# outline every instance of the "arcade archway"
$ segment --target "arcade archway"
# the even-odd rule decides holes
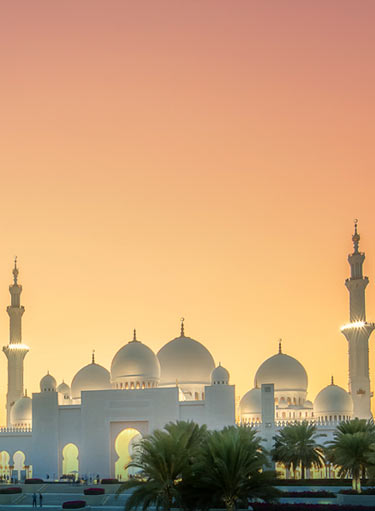
[[[131,428],[126,428],[119,433],[116,438],[115,443],[115,451],[118,457],[117,461],[115,463],[115,474],[116,478],[122,481],[127,480],[129,476],[135,473],[135,470],[130,468],[125,468],[130,461],[136,447],[137,442],[141,439],[141,434],[137,429]]]
[[[1,479],[5,479],[10,477],[10,467],[9,469],[10,456],[8,452],[6,451],[1,451],[0,454],[0,475]]]
[[[76,477],[79,472],[79,450],[77,446],[73,443],[69,443],[64,446],[62,453],[62,474],[65,475],[72,474]]]

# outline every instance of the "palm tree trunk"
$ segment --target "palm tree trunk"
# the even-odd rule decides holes
[[[293,479],[297,479],[297,472],[293,463],[291,464],[291,468],[293,471]]]
[[[235,503],[234,499],[229,497],[230,498],[225,498],[224,500],[226,508],[226,511],[235,511]]]
[[[357,492],[360,493],[361,493],[361,480],[360,473],[357,480]]]
[[[305,478],[305,467],[303,463],[301,461],[301,479],[304,480]]]
[[[358,492],[359,493],[361,493],[361,484],[360,473],[354,473],[352,479],[352,489]]]

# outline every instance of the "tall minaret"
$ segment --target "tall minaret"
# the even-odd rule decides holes
[[[11,426],[10,419],[10,411],[15,401],[23,396],[23,362],[25,357],[29,350],[28,346],[22,343],[22,334],[21,327],[24,308],[20,303],[20,297],[22,290],[22,286],[18,284],[18,275],[19,271],[17,267],[17,258],[15,258],[13,273],[13,284],[8,287],[11,295],[11,305],[7,307],[7,312],[10,318],[10,331],[9,344],[2,348],[8,360],[8,388],[6,404],[7,416],[7,427]]]
[[[375,324],[366,322],[365,294],[365,290],[369,282],[368,277],[363,277],[363,263],[365,259],[365,254],[359,251],[359,246],[360,236],[357,230],[357,220],[355,220],[355,229],[352,238],[354,249],[353,253],[348,255],[348,259],[351,269],[351,277],[345,281],[350,297],[350,323],[343,326],[341,330],[348,342],[349,352],[349,391],[353,400],[354,410],[353,417],[363,418],[367,419],[371,417],[371,399],[369,369],[369,337],[375,326]]]

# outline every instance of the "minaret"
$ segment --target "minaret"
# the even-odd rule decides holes
[[[6,308],[10,319],[10,331],[9,344],[2,348],[8,360],[8,389],[6,402],[7,418],[7,427],[11,426],[10,419],[10,410],[16,400],[22,397],[24,393],[23,388],[23,362],[25,357],[29,350],[28,346],[22,343],[22,332],[21,328],[22,320],[22,316],[24,312],[24,307],[20,305],[20,297],[22,290],[22,286],[18,284],[18,275],[19,271],[17,267],[17,258],[15,258],[13,273],[13,284],[8,287],[11,295],[11,305]]]
[[[375,324],[366,322],[365,291],[369,281],[367,276],[363,277],[363,264],[366,254],[359,252],[359,246],[360,236],[357,230],[357,220],[355,220],[355,229],[352,238],[354,249],[353,253],[348,255],[348,259],[351,269],[351,277],[345,281],[350,297],[350,323],[342,327],[341,330],[348,342],[349,354],[349,391],[352,397],[354,407],[353,414],[354,417],[368,419],[372,416],[371,411],[371,399],[369,369],[369,337],[375,326]]]

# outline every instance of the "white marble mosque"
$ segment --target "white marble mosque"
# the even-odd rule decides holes
[[[236,408],[235,386],[230,384],[228,371],[221,365],[216,366],[211,354],[203,344],[185,335],[183,320],[180,335],[167,343],[156,354],[135,336],[114,355],[110,370],[98,364],[94,358],[74,375],[70,385],[64,381],[58,384],[52,374],[47,373],[40,381],[40,390],[28,396],[24,393],[23,378],[23,361],[30,348],[22,343],[21,324],[24,309],[20,300],[22,287],[18,282],[19,271],[16,260],[13,271],[13,282],[10,287],[11,303],[7,310],[10,320],[10,343],[2,349],[8,358],[7,426],[0,429],[0,476],[35,477],[48,477],[56,479],[68,473],[97,475],[124,479],[129,475],[124,467],[129,460],[132,446],[136,440],[171,421],[192,420],[211,429],[219,429],[237,422],[250,424],[257,427],[269,448],[277,430],[288,423],[302,420],[313,421],[329,440],[338,422],[354,417],[371,418],[371,401],[368,350],[368,339],[375,325],[366,321],[365,306],[365,290],[369,279],[361,274],[365,255],[359,251],[359,237],[356,221],[353,241],[354,249],[348,258],[352,275],[345,281],[350,297],[350,322],[341,328],[349,347],[349,390],[336,386],[333,379],[318,394],[313,402],[308,399],[308,374],[300,362],[284,352],[280,340],[278,352],[263,362],[255,373],[254,386],[242,398]]]

